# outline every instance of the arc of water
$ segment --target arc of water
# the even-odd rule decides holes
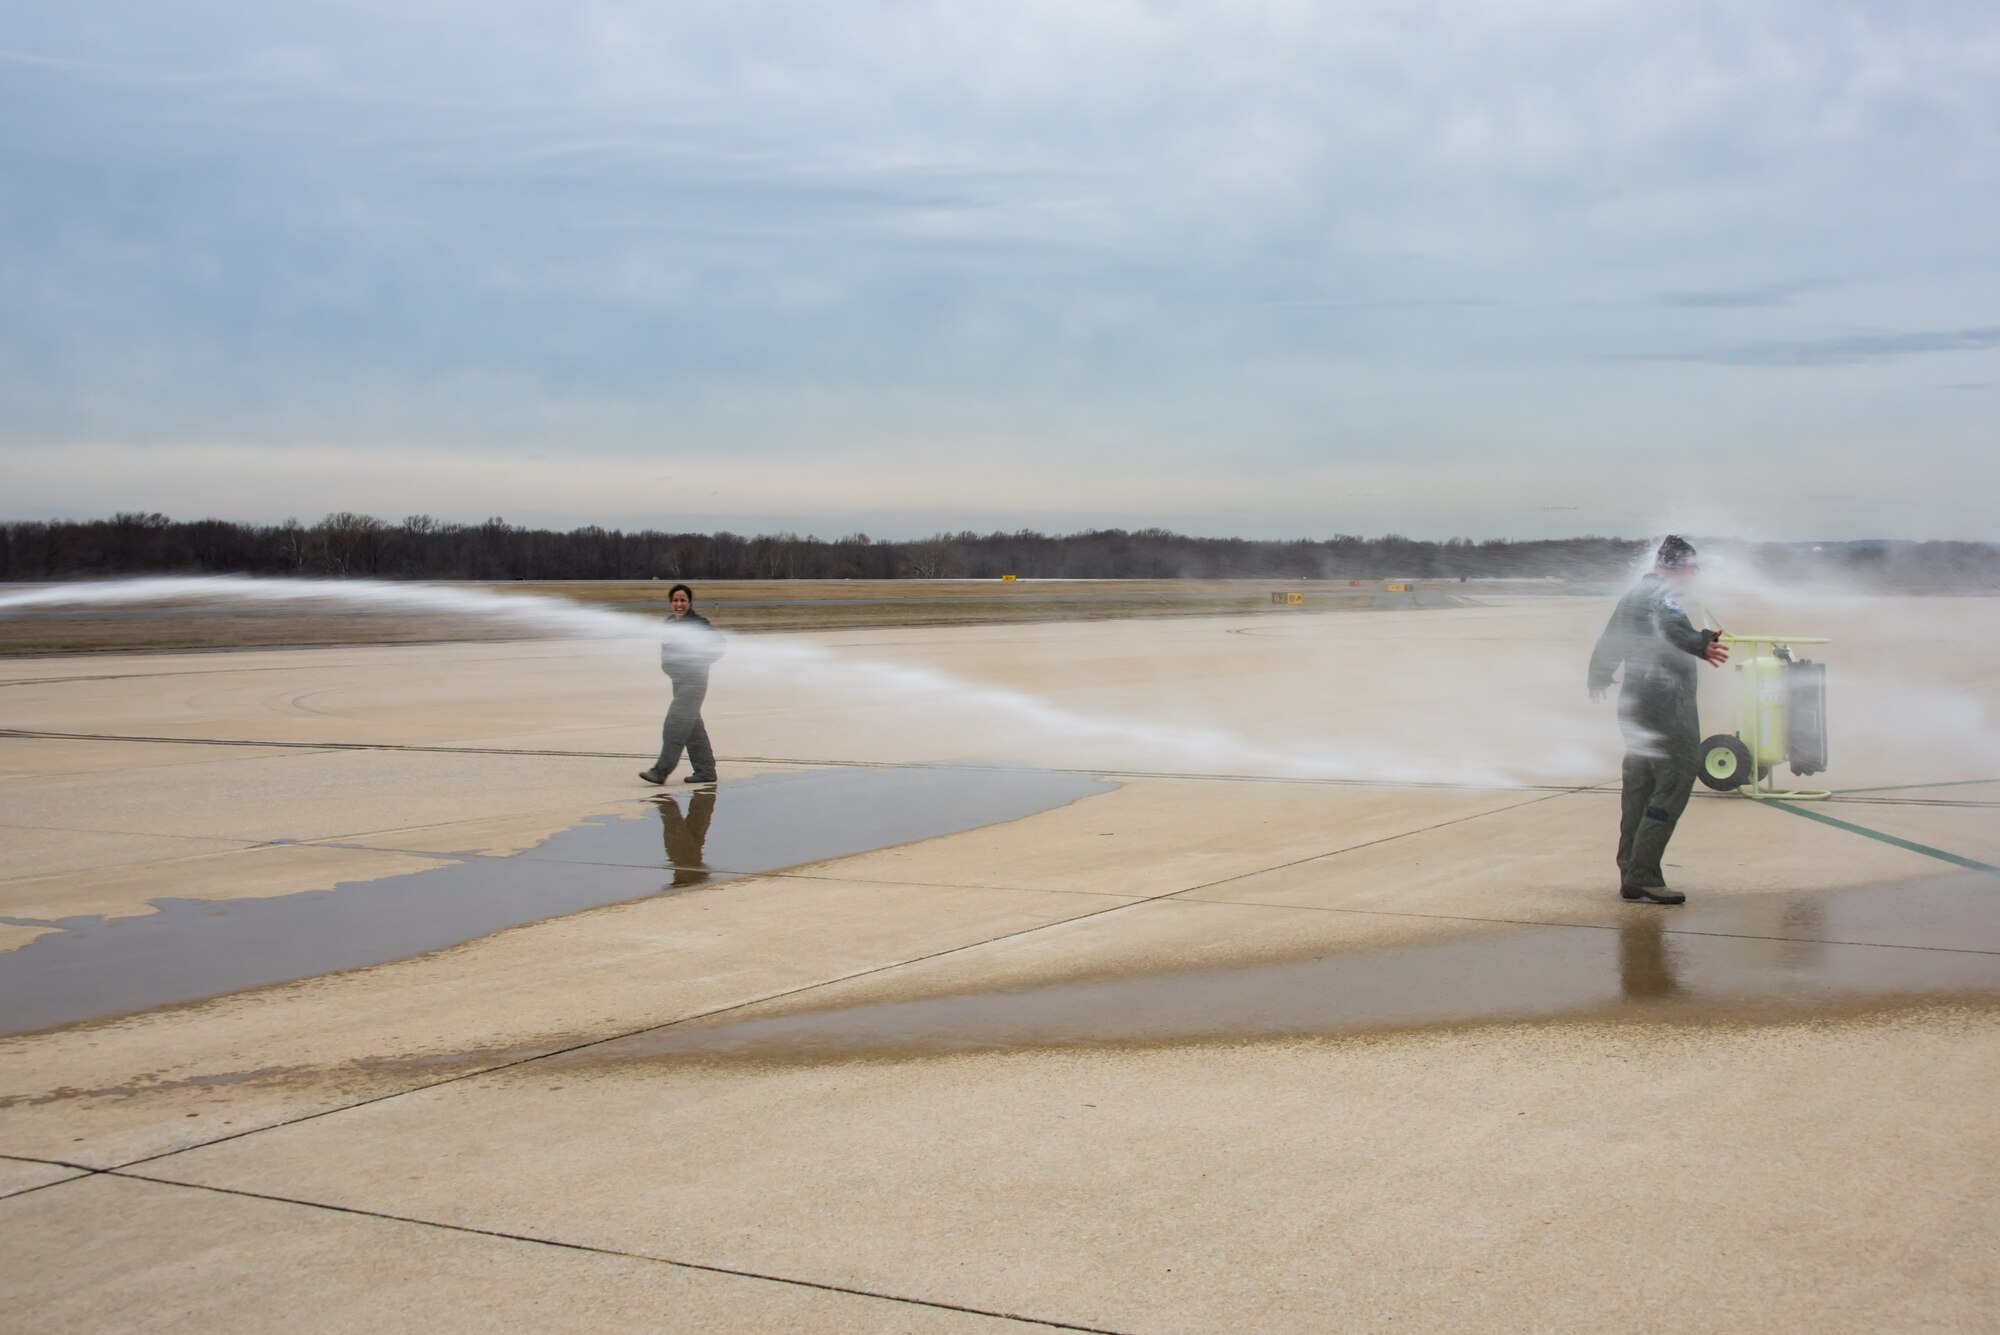
[[[1307,778],[1502,785],[1515,778],[1497,767],[1464,757],[1429,757],[1377,746],[1295,749],[1260,744],[1219,725],[1090,714],[1015,688],[974,682],[930,668],[846,657],[796,637],[762,635],[732,639],[732,664],[739,672],[786,677],[958,711],[1003,727],[1011,736],[1026,732],[1086,742],[1117,754],[1106,767],[1128,763],[1135,755],[1173,767]],[[225,575],[123,579],[45,586],[0,593],[0,614],[57,606],[101,606],[209,598],[249,604],[315,604],[356,609],[465,615],[579,639],[647,641],[672,632],[653,616],[595,607],[547,594],[480,590],[433,584],[359,580],[304,580]]]

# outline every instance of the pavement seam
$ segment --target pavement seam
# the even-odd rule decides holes
[[[716,885],[746,880],[803,881],[832,885],[1010,892],[1015,893],[1067,895],[1130,901],[1139,897],[1112,891],[999,884],[895,880],[868,876],[840,877],[775,870],[765,871],[727,868],[705,865],[698,867],[659,867],[654,865],[557,858],[529,858],[538,865],[592,867],[630,871],[700,871],[709,878],[708,884]],[[329,847],[345,851],[370,852],[430,859],[445,863],[510,860],[510,856],[478,853],[438,853],[354,844],[330,844],[319,841],[301,841],[296,847]],[[73,873],[49,873],[56,877]],[[250,847],[274,847],[267,844]]]
[[[280,665],[178,670],[163,672],[80,674],[64,676],[0,680],[0,688],[7,687],[84,682],[133,680],[196,675],[217,675],[262,672],[295,671],[297,666],[289,663]]]
[[[564,1055],[703,1020],[883,973],[1145,905],[1167,901],[1270,872],[1335,857],[1566,796],[1602,791],[1611,781],[1601,784],[1546,792],[1530,798],[1318,854],[1155,895],[1128,898],[1098,910],[830,978],[667,1021],[558,1048],[403,1089],[148,1156],[103,1171],[118,1171],[220,1144],[479,1077],[497,1074],[555,1056]],[[1529,920],[1518,925],[1576,925],[1541,923]],[[1230,901],[1193,900],[1185,902],[1225,903]]]
[[[803,872],[774,871],[742,874],[759,878],[805,881],[834,885],[871,885],[926,889],[996,891],[1055,894],[1127,900],[1137,900],[1139,896],[1113,891],[1065,887],[1029,886],[1000,883],[978,883],[898,880],[867,876],[846,877]]]
[[[1581,923],[1547,919],[1529,919],[1352,908],[1324,905],[1282,904],[1253,901],[1196,898],[1168,901],[1175,903],[1195,903],[1240,908],[1256,908],[1346,914],[1362,916],[1477,923],[1481,924],[1602,931],[1622,931],[1622,924]],[[1667,927],[1664,934],[1720,939],[1929,951],[1960,954],[2000,956],[2000,950],[1872,941],[1865,941]],[[1635,907],[1632,912],[1650,914],[1656,911],[1649,907]]]
[[[780,869],[751,870],[703,865],[699,867],[669,867],[664,869],[708,872],[718,882],[728,879],[796,880],[838,885],[874,885],[914,888],[1011,891],[1026,893],[1062,894],[1128,900],[1138,897],[1113,891],[1002,884],[896,880],[872,876],[833,876]],[[375,844],[330,842],[339,836],[331,836],[326,839],[305,840],[289,845],[260,844],[249,847],[297,846],[406,855],[445,862],[508,861],[526,855],[471,852],[439,852],[385,847]],[[533,858],[529,861],[551,865],[603,867],[628,870],[659,871],[658,865],[555,858]],[[822,861],[833,861],[885,850],[869,850]]]
[[[919,963],[1008,940],[1052,927],[1089,919],[1166,896],[1156,896],[1146,900],[1132,900],[1091,912],[902,960],[876,966],[638,1028],[607,1035],[371,1097],[132,1160],[101,1171],[118,1171],[295,1125],[476,1078],[498,1074],[551,1057],[567,1055],[684,1024],[688,1024]]]
[[[2000,800],[1988,801],[1941,798],[1904,798],[1854,797],[1835,794],[1823,800],[1828,805],[1847,805],[1881,807],[1925,807],[1980,810],[2000,808]]]
[[[147,858],[141,857],[60,871],[32,872],[26,875],[0,877],[0,884],[11,888],[32,886],[36,883],[80,876],[90,876],[133,868],[153,868],[246,852],[271,845],[231,839],[213,839],[236,846]],[[48,833],[115,835],[130,835],[134,837],[195,840],[210,840],[211,836],[146,835],[125,831],[81,830],[67,828],[0,823],[0,829],[31,830]]]
[[[1607,784],[1561,789],[1516,802],[1334,850],[1160,894],[1130,898],[1098,910],[827,979],[662,1022],[577,1043],[403,1089],[143,1157],[104,1171],[118,1171],[409,1095],[484,1076],[493,1075],[543,1060],[718,1016],[883,973],[1145,905],[1167,901],[1269,872],[1330,858],[1569,795],[1588,793],[1606,788]],[[1519,925],[1573,925],[1529,922]]]
[[[1093,1335],[1129,1335],[1129,1332],[842,1285],[672,1258],[577,1242],[454,1223],[218,1185],[174,1180],[118,1170],[102,1170],[96,1174],[168,1187],[264,1201],[475,1236],[663,1265],[692,1271],[965,1314]]]
[[[93,1177],[111,1175],[105,1170],[81,1170],[75,1175],[5,1193],[0,1193],[0,1202],[13,1201],[31,1194],[47,1191],[53,1188],[67,1186]]]
[[[1591,792],[1605,786],[1601,784],[1584,787],[1568,788],[1487,810],[1456,817],[1430,825],[1389,835],[1302,858],[1226,877],[1153,898],[1166,898],[1189,894],[1276,871],[1301,866],[1494,815],[1514,811],[1562,796]]]
[[[0,1160],[37,1164],[47,1166],[79,1169],[83,1171],[93,1172],[106,1171],[92,1166],[41,1156],[20,1154],[8,1152],[0,1152]]]
[[[202,738],[84,733],[0,728],[0,736],[28,740],[61,740],[329,751],[375,751],[491,755],[517,755],[555,758],[644,759],[639,753],[546,750],[542,749],[325,741],[297,741],[270,739]]]
[[[0,821],[0,829],[26,830],[49,833],[96,835],[118,835],[139,838],[191,841],[203,841],[238,844],[246,848],[258,846],[259,841],[226,835],[186,834],[178,833],[45,825],[30,822]],[[223,852],[229,850],[210,850],[214,852]]]
[[[554,758],[645,760],[651,753],[330,741],[311,742],[262,739],[200,738],[84,733],[0,728],[0,738],[92,741],[340,751],[371,751],[483,755],[509,755]],[[1105,777],[1427,790],[1577,792],[1577,785],[1470,783],[1435,781],[1106,769],[1094,767],[1030,766],[1053,773],[1091,774]],[[1018,766],[746,756],[720,756],[721,763],[857,768],[1013,770]]]
[[[91,1177],[105,1174],[109,1170],[64,1161],[16,1154],[0,1153],[0,1160],[71,1170],[76,1175],[61,1178],[12,1191],[0,1192],[0,1201],[10,1200],[54,1187],[63,1186]]]
[[[1833,797],[1845,797],[1861,794],[1972,786],[1984,786],[2000,784],[2000,778],[1990,778],[1930,783],[1894,785],[1834,790]]]
[[[375,1096],[127,1161],[104,1171],[118,1171],[453,1084],[500,1073],[552,1057],[563,1056],[685,1024],[689,1024],[833,986],[1092,919],[1147,904],[1158,903],[1188,891],[1208,888],[1259,873],[1250,872],[1194,887],[1129,899],[1097,910],[834,977],[630,1030],[603,1036]],[[1361,848],[1512,810],[1567,793],[1590,791],[1581,788],[1535,798],[1353,846]],[[1276,870],[1333,854],[1323,854],[1263,870]]]

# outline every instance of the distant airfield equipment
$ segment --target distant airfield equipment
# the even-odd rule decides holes
[[[1725,645],[1746,647],[1750,655],[1730,667],[1735,733],[1713,735],[1701,743],[1699,776],[1710,789],[1739,792],[1748,797],[1811,800],[1829,797],[1828,790],[1777,789],[1772,770],[1782,761],[1798,776],[1810,776],[1826,768],[1825,664],[1795,657],[1791,646],[1828,644],[1826,637],[1747,635],[1722,632],[1716,638]]]

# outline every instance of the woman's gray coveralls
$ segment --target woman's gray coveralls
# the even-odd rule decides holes
[[[709,666],[723,654],[723,636],[703,617],[691,611],[679,618],[669,618],[663,630],[660,651],[661,668],[673,684],[673,696],[663,724],[661,751],[653,769],[663,780],[677,765],[685,748],[694,779],[713,780],[716,776],[716,762],[700,712],[708,685]]]
[[[1621,663],[1626,667],[1618,708],[1627,750],[1623,765],[1622,815],[1617,859],[1622,889],[1657,888],[1666,884],[1660,862],[1676,823],[1687,804],[1698,770],[1700,742],[1696,672],[1717,632],[1694,629],[1672,587],[1657,573],[1648,573],[1619,601],[1590,659],[1588,687],[1594,697],[1609,686]]]

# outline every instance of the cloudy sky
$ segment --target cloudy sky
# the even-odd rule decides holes
[[[1241,536],[1646,534],[1671,526],[1780,538],[2000,536],[2000,5],[1924,2],[1600,0],[1103,3],[410,0],[279,6],[264,0],[0,0],[0,519],[150,510],[261,521],[350,509],[379,515],[912,536],[939,530],[1153,525]]]

